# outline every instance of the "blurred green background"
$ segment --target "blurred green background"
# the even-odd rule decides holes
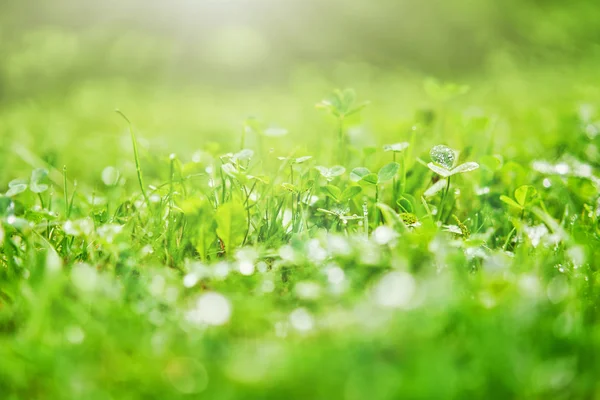
[[[403,133],[418,109],[432,106],[421,84],[426,76],[471,85],[469,96],[459,100],[456,107],[474,114],[496,115],[510,122],[500,126],[506,140],[496,140],[496,150],[510,156],[532,157],[557,144],[560,122],[551,111],[558,107],[574,113],[579,103],[598,100],[600,45],[600,8],[595,1],[489,0],[189,0],[159,1],[3,0],[0,4],[0,155],[11,169],[0,172],[1,184],[16,175],[15,169],[30,168],[14,150],[15,143],[30,149],[58,168],[67,163],[80,178],[95,177],[105,165],[124,162],[130,151],[123,124],[113,112],[116,107],[126,112],[138,128],[147,154],[179,153],[184,158],[208,142],[219,141],[227,151],[237,141],[243,120],[253,114],[267,123],[288,128],[291,134],[273,145],[283,149],[318,145],[325,129],[331,130],[331,122],[314,110],[314,104],[335,87],[356,87],[360,97],[374,101],[360,125],[365,132],[364,143],[379,144]],[[532,129],[538,130],[530,145],[511,150],[510,140]],[[448,130],[463,129],[461,121],[449,122]],[[467,134],[455,136],[466,142],[473,139]],[[450,143],[458,148],[466,143]]]

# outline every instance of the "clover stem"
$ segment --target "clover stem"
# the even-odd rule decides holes
[[[443,194],[442,199],[440,204],[440,208],[438,214],[438,221],[440,221],[442,220],[442,216],[444,209],[446,198],[448,194],[450,187],[450,185],[451,177],[448,177],[447,180],[447,184]]]
[[[396,176],[394,175],[392,182],[392,196],[393,206],[395,209],[396,205],[396,189],[397,191],[396,182]],[[395,164],[396,160],[396,153],[394,150],[393,155],[393,161]]]
[[[41,208],[44,209],[45,207],[45,206],[42,194],[40,193],[38,193],[38,196],[41,204]]]
[[[401,194],[404,194],[406,190],[406,180],[407,174],[406,161],[404,153],[402,153],[401,163],[402,169],[401,191]]]
[[[344,165],[345,160],[346,156],[346,141],[344,135],[344,117],[342,114],[338,119],[338,136],[339,158],[339,163],[340,165]]]
[[[514,232],[516,231],[516,227],[513,227],[513,228],[507,237],[507,238],[502,248],[504,250],[506,250],[509,244],[511,238]]]
[[[69,216],[69,204],[68,197],[67,176],[67,169],[66,165],[64,166],[63,167],[63,187],[65,214],[65,216],[68,220]]]
[[[369,228],[368,209],[367,203],[366,200],[363,204],[363,231],[366,239],[370,238],[369,237]]]

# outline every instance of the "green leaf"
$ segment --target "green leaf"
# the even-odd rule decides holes
[[[346,170],[343,166],[337,165],[330,168],[329,172],[330,176],[335,177],[340,176],[344,174]]]
[[[385,152],[401,152],[405,150],[405,149],[409,147],[409,143],[407,142],[399,142],[401,143],[397,143],[385,145],[384,144],[383,148]]]
[[[406,212],[410,213],[414,213],[415,211],[415,207],[417,203],[416,199],[412,196],[408,194],[402,194],[398,199],[396,203],[400,209],[404,210]]]
[[[324,187],[321,187],[321,192],[328,196],[332,198],[337,202],[341,202],[341,197],[342,191],[337,187],[332,185],[328,185]]]
[[[512,199],[504,195],[501,195],[500,198],[501,201],[511,206],[521,210],[523,209],[523,207]]]
[[[250,149],[243,149],[236,153],[231,157],[235,160],[240,161],[249,161],[254,155],[254,151]]]
[[[42,193],[48,190],[49,186],[48,170],[42,168],[38,168],[33,171],[31,176],[30,185],[30,190],[35,193]]]
[[[3,217],[14,214],[14,202],[8,197],[0,196],[0,217]],[[1,228],[1,223],[0,225],[0,230]],[[1,247],[1,242],[0,245]]]
[[[359,182],[359,183],[364,184],[370,184],[374,185],[378,184],[378,175],[374,173],[370,173],[370,174],[364,176]]]
[[[329,168],[321,166],[316,166],[315,169],[317,169],[321,174],[323,176],[329,181],[333,180],[336,177],[341,175],[345,172],[345,168],[341,166],[337,165],[330,168]]]
[[[380,211],[386,224],[391,227],[398,231],[406,231],[406,226],[399,215],[389,206],[383,203],[377,203],[376,206]]]
[[[215,217],[217,224],[217,234],[223,243],[225,251],[228,255],[232,254],[234,249],[243,244],[247,228],[246,212],[242,203],[238,202],[230,202],[221,205],[217,210]]]
[[[524,185],[517,188],[514,193],[514,196],[518,204],[523,207],[537,194],[537,190],[532,186],[528,185]]]
[[[299,192],[298,187],[290,183],[282,183],[281,186],[284,189],[292,193],[297,193]]]
[[[351,199],[357,195],[362,192],[362,188],[359,186],[348,186],[342,193],[340,198],[341,202],[347,201]]]
[[[186,236],[189,237],[190,242],[194,247],[202,260],[206,260],[210,249],[217,239],[215,215],[215,211],[211,203],[205,199],[198,197],[192,197],[185,200],[180,204],[180,208],[184,214],[186,221]]]
[[[12,180],[8,185],[9,189],[6,193],[6,196],[11,197],[15,196],[23,192],[27,189],[27,180],[19,179],[15,179],[17,180]]]
[[[430,162],[427,165],[428,168],[437,174],[443,177],[443,178],[447,178],[451,176],[453,174],[449,170],[443,167]]]
[[[456,175],[456,174],[469,172],[475,170],[479,168],[479,164],[475,162],[468,162],[460,165],[451,170],[451,175]]]
[[[364,167],[357,167],[352,170],[350,174],[350,180],[356,182],[357,182],[363,179],[362,178],[372,173],[366,168]]]
[[[313,158],[312,156],[305,156],[297,158],[293,161],[297,164],[300,164],[305,162]]]
[[[426,199],[432,197],[441,191],[446,187],[447,183],[447,179],[440,179],[425,191],[423,195]]]
[[[234,165],[230,163],[226,163],[222,165],[222,169],[224,173],[228,176],[237,180],[241,183],[243,184],[247,182],[247,177],[245,173],[234,166]]]
[[[393,162],[386,165],[379,170],[378,174],[378,178],[379,182],[385,182],[390,180],[394,178],[394,177],[398,172],[400,168],[399,164],[395,162]]]
[[[459,85],[452,83],[447,83],[443,84],[436,80],[437,79],[429,78],[424,81],[424,88],[427,94],[433,99],[437,101],[447,101],[453,98],[468,92],[470,88],[466,85]]]
[[[317,104],[316,107],[327,111],[331,114],[339,118],[342,118],[359,112],[367,106],[370,102],[363,102],[356,105],[356,92],[352,89],[346,89],[342,91],[338,90],[334,91],[333,95]]]
[[[371,103],[368,101],[364,101],[366,102],[361,103],[356,106],[353,107],[346,112],[345,115],[346,116],[354,115],[354,114],[358,113],[368,106]]]

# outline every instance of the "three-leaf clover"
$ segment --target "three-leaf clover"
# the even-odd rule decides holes
[[[346,170],[343,166],[337,165],[330,168],[329,168],[322,166],[318,166],[314,167],[319,171],[321,175],[327,179],[327,181],[331,181],[336,177],[340,176],[344,174]]]
[[[427,167],[434,172],[444,178],[448,178],[454,175],[461,173],[469,172],[479,168],[479,164],[475,162],[467,162],[454,167],[456,160],[456,153],[448,147],[443,145],[437,145],[431,149],[430,156],[433,162],[428,163]]]
[[[399,153],[403,151],[409,147],[409,143],[407,142],[398,142],[400,143],[388,144],[383,146],[384,151],[386,152],[390,152]]]
[[[333,94],[330,98],[323,100],[315,105],[318,108],[323,109],[338,118],[342,118],[358,113],[370,103],[368,101],[359,103],[356,102],[356,92],[352,89],[346,89],[344,90],[335,90]]]
[[[530,204],[534,201],[537,194],[537,190],[532,186],[528,185],[524,185],[517,188],[514,193],[514,200],[508,196],[502,195],[500,196],[500,200],[508,205],[518,209],[522,211]]]
[[[350,174],[350,179],[355,182],[363,184],[371,184],[375,185],[386,182],[394,178],[394,177],[398,172],[400,168],[400,164],[393,162],[384,166],[379,170],[377,174],[372,172],[368,169],[364,167],[358,167],[353,169]]]
[[[31,176],[30,183],[30,190],[33,192],[38,194],[47,191],[49,187],[49,174],[48,170],[42,168],[38,168],[33,171]]]

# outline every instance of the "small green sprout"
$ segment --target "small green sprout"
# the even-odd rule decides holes
[[[339,147],[338,151],[340,164],[344,164],[346,159],[347,147],[347,139],[344,130],[344,121],[346,117],[359,113],[363,109],[371,103],[369,102],[356,103],[356,92],[352,89],[346,89],[344,90],[335,90],[331,97],[323,100],[315,105],[317,108],[325,110],[336,118],[338,122],[338,143]]]
[[[522,185],[515,190],[514,195],[514,200],[508,196],[502,195],[500,196],[500,200],[506,204],[519,210],[523,212],[527,207],[535,202],[537,195],[537,190],[533,186],[527,185]]]
[[[343,166],[339,165],[337,165],[330,168],[329,168],[322,166],[316,166],[315,169],[317,169],[322,176],[326,178],[327,181],[331,181],[335,178],[340,176],[344,174],[346,170]]]
[[[433,78],[429,78],[424,81],[424,88],[427,94],[434,100],[441,102],[445,102],[464,94],[466,94],[470,89],[470,87],[466,85],[460,85],[452,83],[442,83],[437,80]]]
[[[442,216],[444,212],[445,201],[450,189],[451,177],[458,174],[472,171],[479,168],[479,164],[475,162],[467,162],[454,167],[457,159],[455,151],[444,145],[437,145],[432,148],[430,152],[430,156],[433,162],[428,163],[427,167],[435,173],[445,179],[439,181],[426,191],[426,197],[434,194],[438,192],[443,184],[438,183],[445,180],[445,188],[442,199],[440,203],[440,207],[437,219],[442,220]]]
[[[331,198],[338,203],[343,203],[351,199],[355,196],[362,192],[362,188],[359,186],[349,186],[343,191],[336,186],[328,185],[320,188],[321,192],[327,196]]]
[[[342,119],[359,112],[371,103],[367,101],[360,103],[356,103],[356,92],[352,89],[345,89],[343,90],[335,90],[332,95],[327,99],[325,99],[315,105],[317,108],[325,110],[335,117]]]
[[[409,143],[407,142],[399,142],[401,143],[388,144],[383,146],[384,151],[387,152],[399,153],[402,152],[409,147]]]
[[[444,178],[449,178],[457,174],[469,172],[479,168],[479,164],[475,162],[467,162],[454,167],[456,160],[456,155],[454,151],[448,147],[443,145],[437,145],[431,149],[430,156],[433,162],[428,163],[427,167],[434,172]]]
[[[400,169],[400,165],[395,162],[387,164],[380,169],[377,174],[373,173],[368,169],[364,167],[358,167],[353,169],[350,174],[350,178],[352,181],[364,184],[371,184],[375,185],[387,182],[393,179],[396,175]]]
[[[30,189],[33,193],[40,194],[48,190],[49,188],[49,174],[48,170],[41,168],[33,170],[30,181]]]

